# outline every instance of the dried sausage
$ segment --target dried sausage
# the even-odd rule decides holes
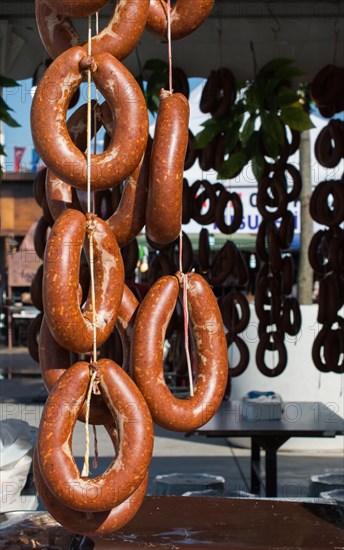
[[[92,190],[98,190],[110,188],[119,183],[135,170],[143,155],[148,137],[148,119],[145,101],[139,85],[127,69],[116,59],[107,53],[99,53],[89,58],[81,47],[74,47],[60,55],[48,68],[38,86],[33,101],[31,113],[31,128],[35,146],[45,164],[62,180],[82,189],[86,189],[87,181],[87,158],[73,143],[67,129],[65,116],[69,100],[82,81],[83,69],[92,68],[95,83],[105,98],[112,112],[114,123],[114,128],[109,146],[103,154],[91,155],[91,174]],[[50,116],[45,116],[48,111]]]
[[[158,280],[145,297],[137,314],[134,330],[131,359],[131,366],[134,379],[147,402],[155,422],[162,427],[177,431],[190,431],[208,422],[218,408],[223,398],[226,387],[228,375],[227,346],[220,312],[213,292],[204,279],[196,273],[187,274],[188,286],[187,290],[190,321],[198,359],[198,373],[194,396],[181,400],[173,396],[166,385],[163,373],[163,349],[166,330],[178,298],[181,276],[179,272],[176,276],[165,276]]]
[[[85,512],[99,512],[108,510],[124,501],[132,494],[145,478],[153,447],[153,428],[151,416],[145,402],[135,384],[119,366],[107,359],[101,359],[98,363],[99,387],[102,396],[111,412],[119,434],[119,447],[117,455],[105,473],[94,478],[82,478],[72,455],[71,445],[72,433],[87,392],[90,376],[88,363],[77,363],[67,370],[51,391],[44,409],[39,429],[37,443],[37,456],[40,470],[47,487],[60,502],[68,507]]]
[[[180,233],[181,228],[182,206],[183,176],[184,161],[187,147],[188,139],[189,105],[187,100],[182,94],[171,94],[162,89],[160,97],[160,103],[152,149],[150,169],[150,177],[147,200],[146,223],[147,236],[153,241],[159,244],[166,244],[174,241]]]
[[[48,325],[54,337],[61,346],[69,350],[84,353],[91,351],[93,344],[93,321],[91,297],[90,292],[83,311],[80,310],[78,293],[79,281],[79,261],[86,230],[86,225],[90,220],[95,226],[93,235],[94,243],[95,285],[96,305],[97,345],[101,346],[107,339],[114,328],[122,298],[124,279],[123,263],[117,243],[111,231],[104,221],[91,214],[85,215],[78,211],[67,209],[54,224],[47,246],[44,263],[43,290],[43,303]]]
[[[180,39],[192,33],[195,29],[199,27],[208,16],[214,4],[214,0],[177,0],[171,10],[171,36],[172,40]],[[147,22],[147,29],[151,32],[163,38],[167,38],[167,4],[166,0],[151,0]]]
[[[107,26],[97,35],[92,37],[92,53],[108,52],[118,59],[124,59],[137,44],[144,30],[148,14],[149,4],[149,0],[119,0],[113,2],[114,6],[110,20]],[[70,47],[80,44],[80,38],[70,18],[59,14],[59,10],[56,11],[48,6],[45,0],[36,0],[36,19],[40,36],[45,48],[51,57],[55,58]],[[82,47],[86,50],[87,44]]]

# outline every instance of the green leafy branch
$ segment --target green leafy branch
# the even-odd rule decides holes
[[[10,112],[13,112],[13,110],[4,100],[1,93],[0,94],[0,120],[6,124],[11,127],[20,127],[20,124],[16,122],[12,116],[11,116]],[[9,87],[15,87],[20,85],[14,80],[0,75],[0,92],[2,91],[2,88]],[[0,156],[6,156],[5,149],[4,151],[4,146],[0,143]],[[2,175],[2,169],[0,164],[0,178]]]
[[[168,85],[169,76],[168,73],[168,63],[159,59],[150,59],[143,65],[141,73],[137,78],[143,92],[147,105],[148,110],[153,114],[157,112],[160,104],[160,90]],[[142,84],[145,80],[147,85]]]
[[[248,80],[240,85],[235,102],[229,114],[221,118],[212,117],[203,123],[203,130],[195,136],[196,140],[196,148],[203,149],[219,134],[224,135],[225,147],[225,159],[218,173],[220,179],[229,179],[239,173],[248,162],[252,161],[252,169],[256,179],[260,180],[264,173],[267,157],[277,161],[286,145],[286,127],[296,131],[303,131],[314,127],[309,115],[309,106],[306,86],[301,87],[298,91],[291,88],[290,79],[300,76],[302,72],[294,66],[293,60],[282,58],[278,58],[268,63],[260,69],[254,80]]]

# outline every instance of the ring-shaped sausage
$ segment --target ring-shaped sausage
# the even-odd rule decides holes
[[[39,360],[43,381],[49,393],[55,384],[63,374],[72,364],[70,352],[59,345],[53,337],[49,329],[44,317],[40,328],[39,347]],[[122,369],[129,374],[130,349],[132,334],[136,312],[138,308],[138,301],[128,287],[125,285],[120,309],[117,320],[116,327],[121,341],[123,358]],[[89,420],[90,424],[108,424],[113,421],[111,414],[104,402],[101,396],[93,395],[91,403]],[[83,422],[85,421],[86,406],[84,404],[77,419]]]
[[[176,0],[171,10],[171,36],[172,40],[180,39],[190,34],[201,25],[203,21],[207,18],[214,4],[214,0],[193,0],[190,4],[190,0]],[[167,4],[166,0],[150,0],[150,5],[147,23],[147,29],[160,37],[167,38]]]
[[[85,17],[92,14],[97,12],[109,2],[109,0],[44,0],[47,5],[53,10],[62,15],[72,17]]]
[[[43,264],[38,269],[33,279],[31,284],[30,291],[31,299],[32,303],[38,310],[43,311],[42,285],[43,277]]]
[[[294,261],[291,254],[283,257],[282,261],[281,278],[281,293],[287,295],[292,294],[292,289],[294,282]]]
[[[48,237],[51,227],[50,225],[43,215],[38,221],[35,228],[33,239],[34,248],[37,255],[43,261],[46,246]]]
[[[47,171],[47,169],[45,168],[39,170],[34,180],[33,187],[33,192],[36,202],[40,207],[42,202],[43,197],[45,194],[45,183]]]
[[[293,213],[289,210],[287,210],[282,217],[280,225],[278,229],[278,237],[280,246],[282,250],[289,249],[293,240],[294,234],[295,225],[295,221]]]
[[[48,512],[53,516],[56,521],[69,531],[84,535],[93,536],[99,536],[109,534],[119,529],[132,519],[139,509],[141,505],[145,495],[148,482],[148,474],[130,497],[117,506],[108,511],[100,512],[83,512],[74,510],[59,503],[55,497],[48,488],[41,474],[37,458],[37,451],[35,450],[33,462],[33,471],[35,486],[39,496]],[[116,432],[114,432],[113,441],[115,447],[116,445]],[[107,428],[111,436],[109,428]]]
[[[310,242],[308,250],[308,256],[309,262],[313,270],[317,273],[321,274],[325,274],[329,269],[329,265],[328,258],[325,252],[324,248],[323,243],[327,236],[327,232],[324,230],[318,230],[313,236]]]
[[[336,124],[329,122],[329,124],[321,130],[315,143],[315,155],[318,162],[323,166],[327,168],[335,168],[340,161],[343,155],[343,137],[340,128],[336,126]]]
[[[236,334],[232,335],[229,333],[227,333],[226,338],[228,349],[229,352],[231,345],[235,344],[238,350],[240,358],[238,362],[235,366],[231,366],[231,363],[229,359],[229,373],[231,378],[238,376],[244,373],[248,366],[250,357],[249,350],[246,344],[243,339]]]
[[[231,71],[227,68],[221,68],[218,70],[219,76],[219,84],[216,90],[215,95],[215,102],[210,111],[213,118],[222,117],[229,113],[228,112],[235,97],[235,80],[233,75]]]
[[[211,184],[206,180],[198,180],[193,183],[190,189],[190,194],[192,213],[192,217],[195,221],[201,225],[205,225],[213,223],[215,219],[215,212],[217,199],[214,191]],[[205,213],[202,213],[203,205],[208,200],[209,202],[208,207]],[[198,194],[200,187],[204,189]]]
[[[215,221],[217,226],[222,233],[227,234],[231,234],[236,232],[239,228],[242,222],[243,216],[243,209],[242,202],[240,196],[236,192],[232,192],[224,191],[218,198],[215,213]],[[229,202],[232,202],[235,215],[231,216],[231,220],[228,225],[225,218],[225,210]]]
[[[82,48],[74,47],[60,55],[48,68],[38,86],[33,101],[31,113],[31,130],[36,149],[47,166],[62,180],[82,189],[87,189],[87,157],[73,143],[67,129],[65,118],[69,100],[82,81],[83,69],[90,66],[94,68],[93,76],[95,83],[109,105],[115,123],[109,146],[103,154],[91,155],[91,181],[93,190],[108,189],[118,184],[134,171],[142,158],[148,138],[148,119],[145,101],[141,90],[135,79],[119,61],[107,53],[96,54],[89,59]],[[50,117],[45,116],[49,111]]]
[[[287,192],[284,186],[278,178],[270,179],[267,176],[260,181],[257,196],[257,208],[262,217],[267,220],[275,220],[283,216],[287,208],[288,199],[287,196]],[[269,198],[268,191],[270,188],[277,208],[273,211],[267,209],[267,203]]]
[[[200,101],[200,109],[203,114],[210,113],[215,107],[215,105],[217,98],[217,90],[219,86],[220,82],[220,76],[218,71],[211,71],[211,72],[204,85]]]
[[[209,271],[211,263],[211,253],[209,241],[209,233],[208,229],[202,228],[199,235],[198,256],[199,266],[201,273],[205,273]]]
[[[133,49],[137,44],[144,30],[147,19],[149,6],[149,0],[119,0],[113,2],[114,8],[108,24],[100,33],[92,37],[91,49],[93,54],[97,53],[106,52],[119,59],[124,59]],[[44,0],[36,0],[35,5],[37,25],[42,42],[49,55],[54,59],[70,47],[80,44],[80,38],[70,18],[62,15],[57,11],[50,8]],[[82,48],[87,52],[87,43]]]
[[[166,330],[178,299],[180,284],[176,276],[162,277],[150,290],[143,301],[137,315],[134,329],[131,362],[134,379],[147,402],[154,421],[161,426],[176,431],[191,431],[209,421],[221,403],[226,388],[228,373],[227,346],[220,312],[213,292],[204,279],[196,273],[187,274],[188,286],[187,290],[189,318],[198,360],[198,375],[195,386],[194,395],[182,400],[172,395],[165,382],[163,372],[163,350]]]
[[[324,373],[331,372],[333,366],[327,362],[324,357],[324,353],[322,353],[324,346],[325,341],[328,333],[331,329],[331,325],[324,325],[317,335],[314,341],[312,348],[312,359],[314,364],[319,371]]]
[[[312,194],[310,204],[310,211],[314,220],[321,224],[331,227],[341,224],[344,220],[344,188],[340,181],[332,180],[324,181],[318,184]],[[329,199],[332,195],[333,201],[331,207],[329,204]]]
[[[281,374],[285,370],[287,363],[287,353],[285,345],[282,336],[277,332],[272,332],[263,334],[258,344],[256,352],[256,363],[259,370],[263,375],[270,377],[275,377]],[[265,354],[267,350],[267,346],[271,339],[272,339],[274,347],[274,351],[271,352],[274,358],[275,353],[279,354],[278,355],[278,362],[276,366],[271,368],[266,365],[265,358]]]
[[[260,260],[264,262],[269,262],[269,254],[267,246],[267,236],[273,223],[274,222],[264,219],[260,223],[256,239],[256,252]]]
[[[27,344],[29,353],[31,357],[34,361],[39,362],[39,335],[43,317],[43,313],[41,312],[33,319],[31,321],[28,327],[27,338]]]
[[[86,353],[92,350],[93,344],[93,321],[91,291],[82,312],[80,308],[78,292],[79,284],[79,269],[80,257],[88,222],[93,224],[96,312],[97,346],[101,346],[108,338],[115,325],[123,294],[124,276],[123,261],[115,237],[106,223],[92,214],[85,215],[78,211],[68,209],[56,221],[51,232],[47,246],[44,263],[43,288],[43,299],[44,309],[48,325],[54,337],[61,346],[71,351]]]
[[[300,306],[298,300],[294,297],[289,297],[284,299],[281,321],[281,329],[285,332],[291,336],[296,336],[299,332],[301,328],[301,313]]]
[[[322,324],[330,323],[334,323],[337,317],[337,311],[341,308],[342,304],[341,288],[342,282],[340,278],[333,273],[329,273],[320,280],[319,289],[319,303],[317,321]]]
[[[82,211],[82,208],[75,187],[65,182],[56,176],[49,168],[47,171],[45,185],[45,193],[49,209],[55,221],[66,208],[72,208]],[[87,149],[87,104],[83,104],[70,116],[67,122],[67,129],[75,146],[83,152]],[[91,105],[91,134],[92,138],[99,129],[101,125],[101,108],[93,99]]]
[[[128,498],[145,478],[153,450],[153,427],[150,412],[142,396],[132,380],[116,363],[106,359],[100,359],[97,364],[99,380],[99,390],[111,413],[119,435],[119,446],[117,455],[109,467],[103,474],[93,478],[83,478],[80,474],[72,454],[71,446],[72,434],[87,392],[90,379],[90,369],[88,363],[78,363],[68,368],[52,389],[45,406],[41,420],[37,440],[37,455],[40,471],[49,490],[62,504],[73,509],[85,512],[101,512],[113,508]]]
[[[257,280],[255,298],[255,308],[257,316],[262,323],[269,324],[278,323],[280,316],[281,302],[280,287],[275,277],[264,276]],[[269,306],[269,309],[268,309],[264,306]]]
[[[221,286],[224,282],[233,272],[235,267],[235,263],[237,258],[237,248],[232,241],[228,240],[216,254],[213,261],[211,265],[210,274],[210,282],[215,286]]]
[[[248,325],[250,317],[250,313],[248,301],[245,295],[239,291],[231,290],[224,298],[221,303],[220,309],[221,311],[224,324],[231,334],[237,334],[243,332]],[[234,315],[234,311],[238,311],[238,307],[241,315]]]
[[[282,329],[280,325],[280,323],[276,324],[265,324],[265,322],[259,322],[258,327],[258,336],[260,340],[267,332],[269,334],[277,332],[284,342],[285,336],[285,334]],[[267,342],[266,346],[266,350],[269,351],[275,351],[276,349],[275,345],[274,340],[269,339]]]

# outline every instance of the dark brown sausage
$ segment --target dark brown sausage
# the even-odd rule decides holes
[[[146,216],[146,230],[148,238],[159,244],[166,244],[174,241],[180,233],[181,228],[182,206],[183,176],[184,161],[187,147],[188,139],[189,105],[187,100],[182,94],[171,94],[162,90],[152,149]]]
[[[147,402],[155,422],[162,427],[177,431],[190,431],[208,422],[220,405],[226,388],[228,373],[227,346],[220,312],[214,295],[210,287],[200,275],[192,273],[188,275],[188,305],[191,329],[194,337],[198,360],[198,374],[194,396],[181,400],[172,395],[165,382],[163,372],[163,349],[166,330],[178,298],[180,284],[176,276],[166,276],[159,279],[146,296],[137,314],[134,330],[132,347],[131,364],[134,379]]]
[[[90,291],[84,309],[82,313],[79,304],[79,282],[80,256],[85,236],[87,220],[95,222],[94,241],[95,289],[96,304],[97,346],[101,346],[108,338],[115,325],[122,298],[124,281],[124,272],[122,258],[115,237],[105,222],[92,214],[86,216],[78,211],[68,209],[58,218],[53,227],[47,246],[44,263],[43,290],[43,302],[47,323],[54,337],[61,346],[71,351],[82,353],[91,352],[93,345],[92,305]]]
[[[51,391],[44,409],[37,438],[37,455],[40,471],[49,490],[65,506],[84,512],[100,512],[108,510],[130,497],[145,478],[153,450],[153,425],[149,410],[141,394],[133,382],[120,367],[110,360],[102,359],[98,363],[100,380],[99,387],[102,396],[111,412],[119,433],[119,447],[117,455],[105,473],[93,478],[82,478],[73,457],[71,447],[71,436],[86,394],[90,380],[89,365],[81,363],[75,364],[66,371]]]

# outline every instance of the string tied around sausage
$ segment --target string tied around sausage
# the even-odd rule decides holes
[[[184,324],[184,342],[188,373],[190,393],[191,398],[194,395],[193,378],[191,361],[189,347],[189,336],[188,332],[189,326],[188,303],[188,297],[187,292],[189,287],[189,283],[188,279],[189,275],[182,272],[182,266],[180,266],[179,281],[183,291],[183,302]],[[180,242],[180,251],[182,248],[182,242]]]
[[[89,450],[90,446],[89,423],[89,418],[91,399],[92,393],[96,395],[100,394],[99,388],[98,386],[101,379],[101,375],[99,367],[96,362],[92,362],[89,369],[90,373],[90,379],[87,393],[86,402],[85,425],[85,433],[86,439],[85,448],[84,463],[81,475],[84,477],[88,477],[89,473]],[[97,437],[94,429],[95,455],[95,459],[92,466],[97,467],[98,452],[97,447]]]

